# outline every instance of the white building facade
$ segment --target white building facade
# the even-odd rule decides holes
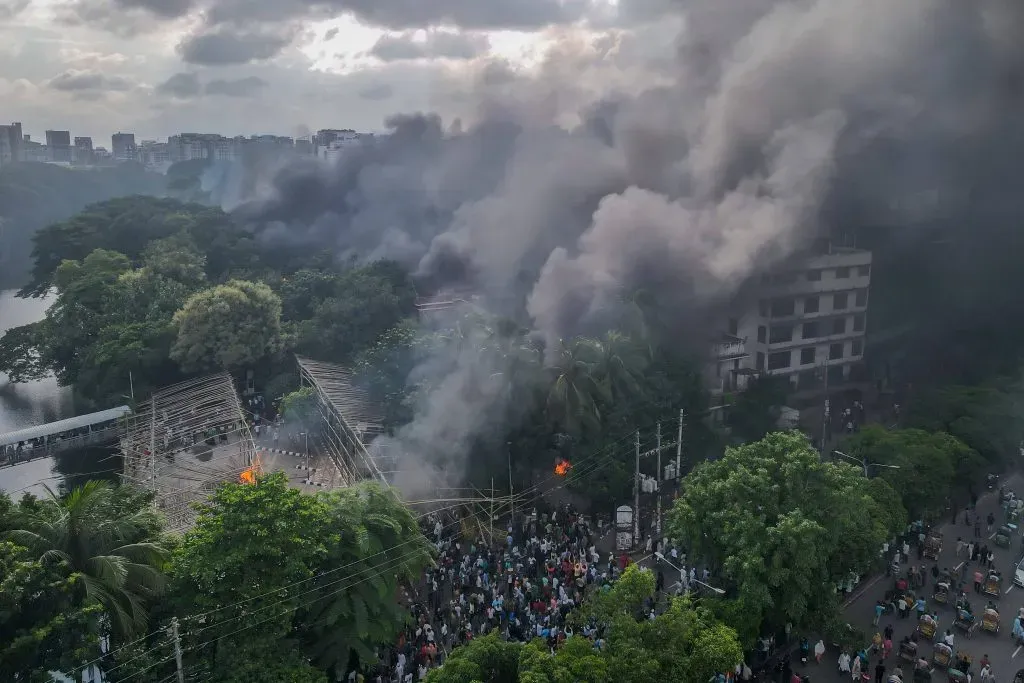
[[[727,333],[715,346],[714,355],[707,379],[713,394],[742,390],[751,377],[763,374],[788,378],[794,391],[814,393],[838,388],[857,379],[856,367],[863,361],[871,276],[872,255],[869,251],[846,248],[832,248],[828,253],[811,255],[789,265],[787,269],[763,277],[756,287],[757,305],[727,321]]]

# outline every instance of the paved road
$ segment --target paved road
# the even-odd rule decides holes
[[[982,516],[981,535],[983,544],[988,544],[995,554],[995,568],[1003,573],[1003,593],[998,601],[1003,620],[998,635],[977,630],[968,640],[961,631],[954,630],[956,649],[970,653],[976,662],[986,653],[992,662],[993,672],[1000,683],[1010,683],[1017,670],[1024,669],[1024,648],[1017,646],[1011,639],[1012,619],[1024,604],[1024,589],[1012,586],[1013,569],[1023,553],[1020,531],[1013,538],[1009,549],[997,548],[990,539],[995,535],[986,531],[984,518],[991,511],[996,515],[996,529],[1004,518],[997,493],[987,493],[978,500],[978,511]],[[893,624],[895,633],[893,640],[895,646],[917,626],[913,616],[903,620],[892,614],[883,617],[878,627],[872,626],[875,604],[892,586],[893,578],[882,577],[862,588],[853,598],[845,613],[850,623],[870,634],[880,631],[889,623]],[[965,560],[956,557],[956,537],[973,540],[974,528],[965,526],[961,510],[956,523],[943,526],[944,546],[938,562],[916,560],[916,550],[911,550],[912,563],[926,565],[929,572],[927,585],[923,592],[930,599],[933,588],[931,567],[937,564],[939,569],[956,567]],[[806,674],[815,683],[851,683],[848,676],[839,674],[836,664],[839,653],[827,643],[827,650],[821,665],[795,666],[797,672]],[[954,607],[937,605],[940,633],[953,626]],[[886,662],[890,670],[898,664],[902,666],[907,679],[912,680],[912,668],[894,654]],[[1024,478],[1016,474],[1004,483],[1019,495],[1024,494]],[[966,574],[972,604],[977,612],[985,605],[983,597],[974,595],[970,584],[973,567]],[[931,659],[932,647],[922,642],[919,652]],[[933,681],[945,681],[947,677],[944,671],[934,670]],[[972,669],[976,683],[979,668],[976,663]],[[872,675],[876,661],[872,660],[871,667]]]

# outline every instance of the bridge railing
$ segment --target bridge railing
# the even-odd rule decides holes
[[[104,429],[73,437],[65,438],[34,447],[23,447],[19,449],[14,445],[0,446],[0,467],[14,465],[42,457],[47,457],[60,452],[99,444],[117,437],[119,427],[115,425]]]

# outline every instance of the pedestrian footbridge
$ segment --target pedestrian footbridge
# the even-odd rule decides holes
[[[14,465],[30,460],[84,447],[98,446],[117,441],[123,429],[124,418],[132,412],[126,405],[10,432],[0,435],[0,467]]]

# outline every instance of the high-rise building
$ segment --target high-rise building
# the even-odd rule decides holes
[[[0,166],[24,160],[24,151],[22,124],[18,121],[7,125],[0,125]]]
[[[77,164],[90,164],[94,162],[93,145],[92,137],[74,137],[74,162]]]
[[[45,134],[48,151],[49,160],[55,162],[70,163],[72,160],[72,153],[71,136],[69,131],[46,130]]]
[[[115,160],[120,161],[135,160],[137,151],[134,134],[117,132],[112,137],[112,154]]]
[[[872,259],[871,251],[831,246],[825,253],[815,253],[794,261],[783,271],[765,275],[757,285],[758,303],[744,311],[738,311],[728,320],[725,331],[715,348],[713,361],[707,370],[711,394],[742,390],[750,377],[763,374],[787,378],[796,394],[811,395],[838,391],[863,379],[857,372],[863,361]]]

